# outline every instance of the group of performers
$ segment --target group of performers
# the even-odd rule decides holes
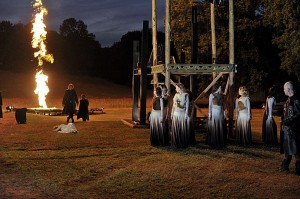
[[[185,148],[195,143],[195,136],[191,118],[192,110],[192,106],[191,93],[186,91],[183,84],[180,83],[176,85],[176,93],[173,99],[173,105],[171,111],[169,108],[170,102],[170,98],[167,92],[167,87],[163,85],[154,89],[154,96],[152,100],[152,111],[149,119],[150,121],[150,141],[152,146],[166,146],[170,145],[176,148]]]
[[[169,110],[170,98],[167,93],[167,89],[164,85],[157,87],[154,91],[154,96],[152,102],[152,111],[150,117],[150,141],[152,146],[166,146],[170,145],[175,148],[186,148],[190,145],[195,144],[195,135],[192,122],[193,110],[193,102],[191,93],[184,88],[183,84],[180,83],[176,85],[176,93],[174,96],[171,111]],[[292,81],[284,84],[284,92],[288,99],[284,104],[284,112],[281,119],[281,127],[280,140],[281,152],[285,154],[285,158],[280,168],[283,171],[289,171],[289,165],[294,154],[296,161],[296,173],[300,176],[300,103],[296,95]],[[221,86],[215,85],[209,97],[208,116],[206,139],[206,144],[213,148],[222,148],[226,146],[227,139],[226,112],[224,108],[224,97]],[[249,93],[246,87],[242,86],[239,89],[239,95],[235,102],[235,131],[236,143],[241,146],[248,146],[252,144],[251,122],[251,109]],[[262,128],[262,140],[264,144],[272,146],[278,146],[277,129],[276,123],[273,116],[273,109],[276,103],[276,92],[272,86],[269,90],[262,119],[263,123]]]

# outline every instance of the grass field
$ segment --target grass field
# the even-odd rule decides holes
[[[204,142],[204,135],[201,131],[196,133],[196,145],[183,150],[175,149],[168,147],[151,147],[149,143],[149,129],[137,128],[132,128],[123,124],[120,119],[131,119],[130,96],[130,89],[126,89],[129,93],[112,98],[105,96],[99,97],[97,96],[102,88],[94,92],[88,89],[93,86],[87,86],[85,90],[88,94],[94,106],[105,107],[105,114],[91,115],[89,122],[76,121],[75,124],[79,132],[75,134],[65,134],[54,132],[52,127],[66,122],[66,116],[47,116],[27,113],[27,124],[17,124],[13,112],[4,113],[4,118],[0,119],[0,198],[24,199],[33,198],[149,198],[300,198],[300,177],[293,174],[294,168],[294,160],[292,161],[290,174],[277,171],[284,156],[280,155],[278,147],[271,148],[261,144],[261,121],[262,109],[253,109],[252,127],[254,144],[250,147],[239,147],[231,140],[227,147],[221,150],[211,150]],[[27,96],[23,98],[18,95],[4,93],[4,105],[11,103],[18,107],[22,106],[27,107],[35,105],[34,100]],[[49,98],[55,106],[60,106],[60,95]],[[119,93],[124,92],[125,88],[115,89],[114,92]],[[65,84],[61,84],[63,92]],[[20,87],[16,82],[15,86]]]

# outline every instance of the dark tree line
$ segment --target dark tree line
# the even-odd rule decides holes
[[[242,84],[248,86],[253,93],[261,89],[265,90],[274,84],[281,84],[286,80],[300,81],[300,59],[299,61],[300,43],[300,1],[294,0],[273,1],[271,0],[241,0],[234,1],[235,51],[235,63],[238,65],[236,77],[236,85]],[[197,8],[198,30],[199,34],[198,39],[198,63],[211,63],[211,44],[210,9],[210,1],[199,1],[196,3],[192,0],[173,0],[171,6],[171,36],[177,49],[184,47],[189,59],[190,58],[192,33],[191,18],[192,16],[191,11],[193,6]],[[228,37],[229,39],[228,20],[228,1],[226,0],[220,4],[216,2],[215,7],[216,34],[217,54],[217,63],[228,63],[229,52]]]
[[[300,81],[300,16],[300,2],[295,0],[274,1],[270,0],[241,0],[234,1],[235,27],[235,61],[238,66],[236,77],[237,84],[246,84],[253,92],[261,88],[265,89],[274,84],[289,80]],[[95,39],[95,35],[89,32],[83,21],[70,18],[63,21],[58,32],[48,30],[47,39],[47,51],[54,55],[54,64],[45,63],[44,70],[50,70],[66,73],[100,77],[108,79],[118,83],[130,85],[131,81],[133,65],[133,41],[138,39],[141,43],[141,31],[129,32],[122,36],[120,40],[109,47],[102,48],[100,43]],[[198,63],[211,63],[211,54],[210,9],[209,2],[195,3],[191,0],[173,0],[171,6],[171,37],[174,48],[171,52],[177,61],[182,49],[186,54],[186,63],[190,63],[191,57],[191,43],[192,35],[191,14],[192,6],[197,6],[198,12]],[[26,71],[35,69],[37,62],[33,55],[34,50],[31,46],[31,24],[13,24],[8,21],[1,21],[0,26],[0,70]],[[215,5],[217,56],[217,63],[228,63],[228,0],[223,3]],[[164,33],[158,32],[158,43],[164,50]],[[151,52],[151,38],[149,44],[149,57]],[[163,53],[161,53],[160,60],[164,61]]]
[[[58,72],[100,77],[108,79],[117,83],[131,85],[131,79],[133,71],[133,41],[137,40],[141,42],[141,32],[137,31],[129,32],[121,37],[120,41],[115,43],[110,47],[102,48],[100,43],[95,39],[95,35],[89,32],[83,21],[70,18],[63,21],[59,29],[59,32],[48,30],[46,42],[48,52],[54,55],[54,64],[44,63],[43,67],[45,71]],[[31,46],[32,37],[31,32],[32,24],[13,24],[7,20],[0,22],[0,70],[23,71],[35,70],[37,65],[37,60],[33,57],[34,50]],[[149,41],[149,50],[152,44]],[[161,35],[159,38],[163,38]]]

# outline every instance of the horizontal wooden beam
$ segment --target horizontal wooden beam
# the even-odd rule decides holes
[[[163,73],[165,70],[165,68],[163,64],[161,64],[159,65],[151,66],[151,74]]]

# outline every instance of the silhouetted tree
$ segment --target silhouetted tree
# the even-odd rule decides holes
[[[24,71],[27,69],[32,68],[31,65],[36,65],[32,62],[33,56],[33,51],[31,47],[31,40],[30,29],[31,29],[30,25],[24,25],[20,23],[14,25],[8,21],[2,21],[0,24],[0,68],[7,70],[13,70]]]
[[[299,82],[300,80],[300,25],[300,1],[296,0],[285,0],[277,1],[267,0],[263,0],[262,10],[265,24],[272,29],[272,40],[273,44],[277,45],[280,50],[279,54],[281,62],[281,68],[287,71],[291,75],[296,75]]]
[[[77,20],[73,18],[65,19],[59,29],[60,35],[63,37],[64,47],[62,54],[63,58],[62,64],[63,64],[65,69],[71,73],[76,73],[80,72],[89,75],[94,75],[94,70],[96,70],[97,64],[99,62],[98,57],[100,50],[101,46],[99,42],[95,40],[95,35],[91,33],[88,33],[87,26],[81,20]]]

